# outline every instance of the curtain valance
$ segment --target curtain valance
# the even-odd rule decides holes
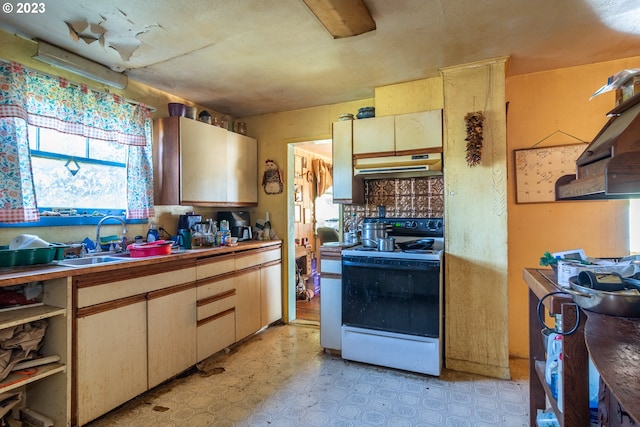
[[[0,61],[0,118],[13,117],[24,119],[28,124],[39,127],[52,129],[65,133],[96,139],[112,141],[128,145],[146,146],[145,123],[151,117],[148,110],[143,104],[133,105],[116,95],[92,90],[83,85],[70,84],[66,79],[45,74],[25,67],[15,62]]]
[[[147,218],[154,215],[153,200],[153,183],[151,117],[147,108],[141,104],[135,105],[115,95],[93,91],[84,86],[71,85],[65,79],[48,75],[25,67],[20,64],[0,60],[0,222],[34,222],[40,220],[32,173],[29,145],[28,125],[95,139],[115,142],[128,145],[127,176],[127,217],[132,219]]]

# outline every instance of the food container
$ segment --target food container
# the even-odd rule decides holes
[[[171,254],[172,246],[174,242],[170,240],[155,240],[157,241],[146,243],[137,243],[131,244],[126,248],[129,250],[131,258],[136,258],[154,256]]]
[[[169,115],[172,116],[180,116],[185,117],[186,115],[186,105],[181,103],[168,103],[168,107]]]

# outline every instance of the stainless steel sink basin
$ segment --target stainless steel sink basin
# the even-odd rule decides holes
[[[127,256],[90,256],[92,257],[77,258],[60,260],[58,263],[65,266],[76,267],[95,265],[99,265],[109,263],[115,263],[132,260]]]

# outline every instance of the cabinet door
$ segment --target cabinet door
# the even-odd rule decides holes
[[[266,326],[282,318],[282,291],[281,268],[281,262],[261,267],[260,271],[261,297],[261,325]]]
[[[165,380],[185,370],[196,363],[196,289],[194,283],[149,293],[147,311],[148,335],[148,384],[149,388],[156,386]]]
[[[321,275],[321,292],[322,300],[320,306],[320,345],[324,348],[337,350],[341,350],[342,303],[342,287],[341,278],[337,277],[326,278]]]
[[[239,134],[232,132],[227,132],[227,165],[228,175],[226,183],[227,189],[227,201],[238,205],[253,204],[257,204],[258,198],[257,143],[255,139]]]
[[[77,359],[76,378],[77,400],[77,425],[83,425],[147,390],[147,303],[143,296],[132,300],[127,305],[77,318]]]
[[[358,120],[353,121],[353,155],[356,156],[363,154],[378,153],[382,156],[387,155],[393,155],[395,149],[394,142],[394,116],[384,116]]]
[[[226,202],[228,181],[227,176],[229,165],[227,161],[227,130],[194,120],[180,117],[180,169],[181,179],[180,186],[181,204],[196,204],[211,202]]]
[[[352,144],[353,140],[352,129],[353,120],[333,122],[333,139],[332,143],[333,155],[333,203],[364,203],[364,184],[362,180],[355,179],[353,173],[353,157]]]
[[[260,272],[260,268],[256,267],[240,272],[236,279],[237,280],[236,295],[236,342],[242,339],[259,330],[261,326],[261,311]]]
[[[410,155],[412,151],[421,150],[428,148],[442,148],[442,110],[431,110],[426,111],[395,116],[395,149],[397,155],[402,155],[404,151],[409,151]]]

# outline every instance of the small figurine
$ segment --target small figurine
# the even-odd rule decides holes
[[[265,160],[266,165],[265,170],[263,177],[262,183],[264,190],[266,194],[279,194],[283,192],[283,182],[281,173],[278,167],[274,161],[270,159]]]

